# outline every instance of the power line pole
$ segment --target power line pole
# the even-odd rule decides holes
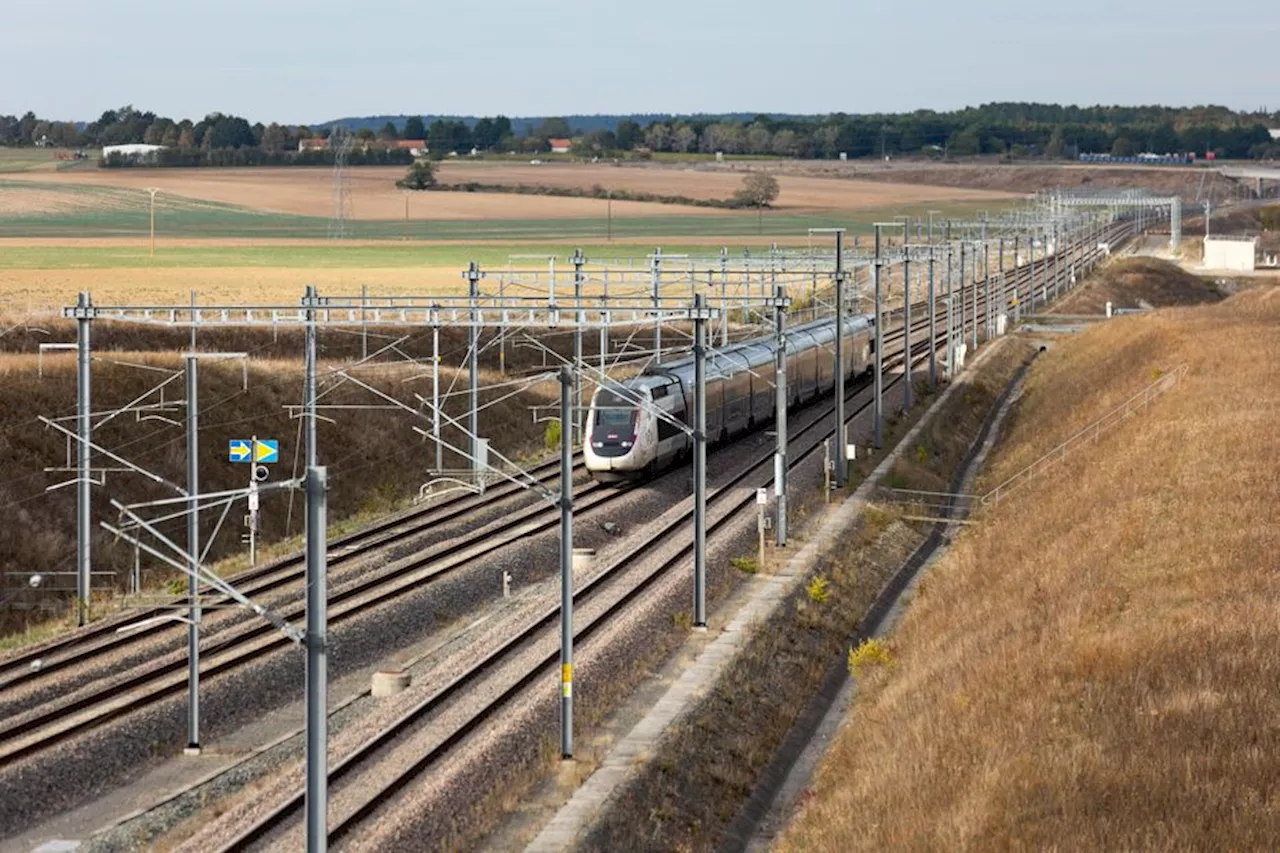
[[[326,574],[327,500],[327,468],[309,465],[306,472],[306,709],[305,732],[306,754],[305,817],[307,853],[323,853],[327,848],[327,582]]]
[[[913,404],[912,370],[911,327],[911,271],[910,248],[908,244],[908,235],[904,226],[903,264],[904,284],[904,316],[903,335],[904,357],[904,393],[903,412],[909,412]]]
[[[700,293],[694,297],[695,327],[694,352],[695,360],[694,489],[694,520],[695,524],[694,563],[695,572],[694,585],[695,598],[693,626],[695,630],[705,630],[706,626],[706,450],[707,446],[706,399],[706,324],[704,298]]]
[[[306,310],[304,385],[305,466],[309,469],[317,464],[316,421],[316,410],[317,394],[316,390],[317,330],[317,292],[314,285],[307,285],[305,298]]]
[[[661,291],[661,275],[662,253],[661,247],[657,247],[651,260],[651,278],[653,306],[655,311],[654,364],[660,364],[662,360],[662,337],[661,320],[657,313],[660,309]]]
[[[199,499],[198,426],[198,359],[196,353],[189,353],[186,359],[187,411],[187,546],[189,554],[188,599],[188,740],[185,752],[189,755],[198,755],[200,751],[199,724],[199,670],[200,612],[198,575],[200,558],[198,511]]]
[[[930,225],[927,294],[928,307],[929,347],[929,381],[931,389],[937,386],[936,333],[936,307],[935,284],[935,271],[936,255],[932,235],[932,221]]]
[[[721,282],[721,308],[722,312],[721,325],[721,347],[727,347],[729,339],[729,314],[727,305],[728,269],[728,247],[722,247],[720,254]]]
[[[1000,280],[997,293],[998,301],[998,305],[994,312],[995,316],[993,326],[998,326],[999,322],[999,314],[1007,313],[1005,307],[1006,299],[1005,258],[1005,240],[1001,236],[998,241],[998,273]]]
[[[479,377],[478,372],[478,355],[480,335],[478,302],[479,298],[478,282],[483,277],[476,262],[472,261],[465,275],[469,284],[470,308],[469,350],[468,355],[469,385],[469,450],[471,458],[471,469],[478,483],[481,474],[479,457],[478,402]]]
[[[973,281],[970,287],[971,293],[971,327],[972,341],[970,349],[976,354],[978,347],[979,324],[978,319],[978,291],[979,287],[978,274],[978,258],[976,253],[972,259],[973,275]]]
[[[155,199],[160,188],[145,188],[150,197],[149,210],[150,229],[149,238],[149,253],[150,257],[154,257],[155,253]]]
[[[845,308],[845,274],[843,266],[843,245],[844,231],[839,229],[836,233],[836,250],[835,271],[837,343],[835,353],[836,441],[836,469],[835,484],[837,489],[845,487],[847,461],[845,419],[845,366],[844,357],[845,341],[844,330]]]
[[[882,445],[882,431],[883,409],[882,403],[883,383],[882,379],[883,357],[883,333],[881,292],[882,242],[881,223],[875,223],[874,265],[873,270],[875,324],[873,398],[874,447],[879,450]]]
[[[984,216],[981,229],[983,252],[983,263],[982,267],[984,303],[984,340],[989,341],[992,336],[992,318],[993,306],[991,296],[991,278],[989,272],[989,251],[990,245],[987,239],[987,223]]]
[[[574,376],[568,367],[562,367],[560,372],[561,398],[561,444],[560,477],[561,541],[560,545],[561,593],[561,747],[562,759],[571,759],[573,754],[573,706],[572,683],[573,659],[573,523],[572,468],[573,449],[572,430],[568,425],[573,423],[572,400]]]
[[[440,329],[438,311],[438,306],[433,306],[432,311],[433,323],[432,328],[433,332],[432,381],[432,435],[436,445],[435,460],[435,469],[437,473],[443,470],[443,447],[441,439],[441,421],[439,395],[440,339]]]
[[[947,313],[946,317],[947,329],[947,354],[946,358],[947,374],[949,382],[954,376],[955,370],[954,358],[955,342],[954,303],[953,248],[949,240],[948,233],[947,246],[946,281],[947,291]]]
[[[574,293],[577,306],[573,344],[574,384],[574,395],[575,413],[570,421],[580,433],[584,425],[580,421],[583,415],[583,407],[581,377],[583,354],[583,326],[585,322],[585,314],[582,309],[583,268],[587,259],[579,247],[571,258],[574,268]]]
[[[960,252],[959,275],[960,291],[958,295],[959,314],[958,340],[957,345],[963,345],[966,331],[965,320],[965,302],[966,290],[965,286],[966,276],[966,255],[967,243],[963,238],[960,243]]]
[[[82,291],[78,297],[76,313],[78,331],[77,340],[77,535],[77,624],[82,627],[88,622],[91,597],[91,505],[90,499],[91,457],[90,443],[91,435],[91,349],[90,330],[92,314],[91,294]]]
[[[779,547],[786,547],[788,537],[787,524],[788,519],[787,496],[787,406],[788,402],[787,381],[786,312],[784,296],[785,290],[783,285],[775,285],[775,329],[776,333],[775,354],[775,417],[776,437],[774,486],[776,499],[775,544]]]

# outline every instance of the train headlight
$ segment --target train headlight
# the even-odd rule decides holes
[[[633,442],[629,441],[622,441],[620,445],[624,448],[630,448],[633,446]]]
[[[604,443],[600,441],[592,441],[592,447],[598,449],[603,448]]]

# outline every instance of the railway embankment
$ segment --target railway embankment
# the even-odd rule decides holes
[[[843,851],[899,849],[1272,849],[1280,835],[1280,722],[1280,630],[1273,616],[1280,596],[1280,533],[1272,510],[1280,499],[1279,391],[1274,380],[1280,300],[1275,290],[1257,289],[1205,307],[1164,309],[1099,325],[1061,341],[1036,362],[979,490],[1002,482],[1176,368],[1187,370],[1177,386],[979,515],[927,575],[896,633],[872,654],[858,656],[858,695],[776,851]]]
[[[76,533],[74,489],[46,489],[76,476],[66,463],[74,458],[67,437],[38,421],[37,416],[59,419],[63,427],[74,429],[76,376],[74,356],[60,353],[40,358],[31,354],[0,354],[0,469],[17,473],[0,483],[0,503],[12,508],[14,522],[0,530],[0,578],[6,605],[0,612],[0,646],[16,647],[64,633],[74,591]],[[320,363],[322,404],[342,407],[324,412],[317,428],[321,462],[330,468],[329,510],[333,535],[353,530],[411,506],[435,458],[435,446],[412,431],[414,426],[431,429],[430,417],[375,410],[385,401],[345,380],[336,371],[350,367],[349,351],[335,347],[338,358]],[[302,399],[302,363],[259,350],[272,345],[270,332],[251,337],[224,336],[203,344],[224,351],[254,353],[248,362],[207,363],[200,371],[200,484],[206,493],[246,487],[250,466],[231,462],[228,443],[253,437],[279,441],[279,460],[269,465],[269,483],[302,473],[301,421],[294,416]],[[95,429],[95,443],[172,483],[186,485],[185,394],[179,343],[172,351],[112,349],[106,323],[92,367],[93,404],[101,422]],[[128,504],[173,497],[175,491],[96,453],[93,466],[114,468],[92,492],[94,594],[93,619],[117,612],[136,568],[147,596],[163,596],[181,575],[145,554],[136,565],[134,550],[95,525],[118,516],[109,499]],[[481,390],[486,432],[496,450],[519,460],[546,456],[544,425],[532,422],[529,405],[552,404],[559,394],[555,382],[537,384],[514,398],[505,387]],[[261,563],[300,549],[304,515],[301,495],[277,494],[262,497],[257,541]],[[242,540],[245,503],[241,500],[221,525],[217,509],[201,513],[201,539],[221,574],[230,574],[248,566],[248,550]],[[413,392],[431,396],[431,373],[417,365],[402,363],[357,370],[356,375],[375,389],[414,406]],[[464,418],[466,370],[441,368],[440,392],[447,417]],[[445,423],[440,431],[447,446],[465,446],[461,432]],[[184,537],[184,520],[176,519],[160,525],[166,535]],[[463,466],[447,448],[442,455],[448,468]],[[134,410],[107,417],[118,406],[137,400]],[[120,337],[115,345],[145,345],[145,339]],[[484,383],[502,381],[496,370],[483,370]],[[26,583],[32,574],[45,581],[36,587]],[[148,397],[168,376],[175,379]]]
[[[826,513],[813,515],[802,539],[754,579],[765,595],[747,604],[716,642],[735,647],[721,667],[695,664],[684,680],[698,681],[658,740],[630,750],[626,739],[619,746],[620,761],[605,761],[605,774],[592,779],[544,829],[532,849],[557,849],[567,842],[582,850],[715,849],[780,753],[794,750],[789,732],[807,726],[840,681],[831,677],[833,665],[878,600],[893,598],[890,589],[906,579],[899,568],[928,538],[931,524],[912,521],[909,511],[878,498],[877,484],[930,489],[938,476],[948,480],[961,467],[1002,389],[1035,350],[1023,340],[1011,337],[994,346],[921,417],[891,421],[884,446],[897,448],[892,458],[881,454],[858,461],[850,485],[864,485]],[[678,681],[667,697],[681,690]]]

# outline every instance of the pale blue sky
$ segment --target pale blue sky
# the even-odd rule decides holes
[[[888,3],[857,0],[588,2],[584,0],[503,0],[438,2],[291,0],[153,0],[13,2],[0,15],[0,114],[33,110],[46,118],[87,120],[124,103],[174,117],[199,117],[215,109],[262,121],[313,122],[343,116],[391,113],[538,114],[654,112],[861,112],[947,109],[999,100],[1096,104],[1223,104],[1235,108],[1280,107],[1280,7],[1275,0],[1241,0],[1221,6],[1201,0],[1163,0],[1159,4],[1089,0],[1045,4],[1030,0],[938,0]]]

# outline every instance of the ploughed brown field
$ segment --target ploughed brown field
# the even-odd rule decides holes
[[[333,208],[331,168],[281,168],[72,170],[65,172],[40,172],[7,174],[5,179],[136,189],[158,187],[165,193],[270,212],[329,217]],[[595,164],[441,163],[438,176],[443,183],[523,184],[585,189],[593,186],[701,199],[727,198],[740,188],[746,168],[707,171],[676,167],[627,167]],[[1008,193],[919,185],[888,185],[884,183],[779,175],[780,194],[774,208],[792,210],[861,210],[896,204],[995,200],[1009,197]],[[564,218],[603,216],[605,200],[494,193],[430,192],[409,194],[409,218],[420,220]],[[399,219],[405,217],[405,196],[394,184],[406,171],[401,167],[362,167],[349,170],[354,219],[370,220]],[[724,215],[720,209],[638,202],[613,201],[614,217],[684,214]]]

